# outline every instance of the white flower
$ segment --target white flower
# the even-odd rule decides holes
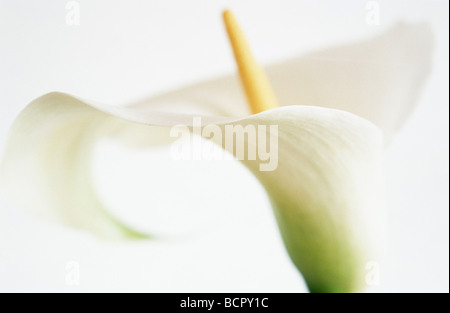
[[[93,147],[101,137],[112,137],[126,144],[151,145],[173,142],[168,132],[173,125],[191,125],[192,117],[202,113],[204,124],[214,123],[223,128],[227,125],[278,125],[278,167],[273,171],[259,171],[259,160],[242,160],[265,188],[271,201],[285,245],[293,261],[303,275],[311,291],[322,292],[360,291],[364,288],[365,265],[378,259],[383,236],[383,199],[380,173],[383,145],[383,133],[388,142],[413,107],[430,67],[430,34],[426,26],[399,24],[378,37],[362,43],[334,48],[303,56],[270,66],[267,70],[281,107],[251,115],[234,77],[220,78],[161,95],[143,103],[132,104],[126,107],[114,107],[91,102],[65,94],[54,92],[36,99],[22,112],[13,126],[1,169],[3,187],[18,206],[67,225],[87,230],[107,239],[143,238],[147,236],[131,229],[116,219],[102,206],[91,186],[89,157]]]

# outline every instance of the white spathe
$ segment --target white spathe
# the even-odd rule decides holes
[[[170,127],[179,124],[190,125],[194,115],[203,114],[203,124],[234,125],[279,125],[279,151],[278,168],[272,172],[259,172],[258,161],[242,161],[261,182],[269,195],[287,250],[312,291],[361,291],[364,287],[365,268],[368,262],[378,261],[380,246],[383,240],[383,201],[380,168],[383,147],[382,132],[389,137],[399,126],[414,104],[429,68],[430,49],[428,28],[418,25],[399,25],[374,40],[361,44],[337,48],[282,63],[268,69],[281,103],[289,105],[254,115],[248,114],[235,78],[225,78],[203,83],[125,107],[114,107],[90,102],[62,93],[51,93],[34,100],[21,114],[13,126],[1,169],[3,187],[18,206],[71,226],[84,229],[108,239],[144,238],[149,236],[133,230],[114,218],[100,202],[93,189],[90,174],[90,153],[99,138],[111,137],[134,146],[145,146],[168,143],[174,139],[169,136]]]

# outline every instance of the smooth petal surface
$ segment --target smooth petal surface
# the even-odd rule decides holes
[[[285,107],[250,119],[252,123],[269,125],[279,123],[279,166],[274,172],[259,172],[256,162],[245,162],[265,187],[271,200],[283,239],[292,260],[303,275],[310,290],[314,292],[349,292],[362,291],[365,287],[367,271],[366,266],[379,263],[384,237],[384,208],[382,179],[380,175],[381,154],[383,145],[380,131],[367,121],[345,112],[314,107]]]
[[[292,260],[302,273],[312,291],[360,291],[364,283],[364,269],[367,262],[378,260],[377,247],[381,239],[378,220],[382,212],[379,171],[380,152],[382,145],[380,132],[373,124],[352,114],[337,110],[306,106],[288,106],[240,119],[228,119],[213,117],[204,117],[203,124],[218,123],[223,129],[228,125],[278,125],[279,134],[278,167],[272,172],[261,172],[259,167],[261,160],[243,161],[258,178],[266,189],[272,202],[283,238]],[[125,143],[147,145],[167,142],[169,126],[181,124],[188,125],[192,124],[192,116],[148,111],[140,112],[134,108],[120,108],[91,104],[63,93],[53,93],[41,97],[29,105],[15,123],[6,152],[2,169],[2,184],[18,205],[26,209],[38,210],[40,214],[72,226],[88,230],[105,238],[139,238],[145,236],[128,228],[112,217],[98,200],[91,186],[89,156],[95,141],[104,136],[113,136]],[[245,135],[237,140],[248,140]],[[248,147],[255,143],[244,142]]]
[[[21,114],[13,126],[2,164],[1,173],[2,188],[15,204],[38,215],[75,227],[87,230],[105,238],[145,237],[145,235],[134,232],[116,220],[102,207],[92,189],[90,177],[89,151],[101,132],[107,131],[102,125],[107,126],[108,119],[105,114],[84,105],[80,105],[75,99],[64,95],[55,93],[41,97],[30,104]]]
[[[86,230],[106,239],[141,238],[150,236],[132,230],[109,214],[100,202],[93,189],[90,170],[90,158],[93,147],[98,140],[106,136],[115,138],[124,144],[136,147],[166,144],[174,140],[169,134],[170,128],[151,125],[168,126],[179,124],[192,125],[192,116],[172,113],[145,112],[132,108],[124,108],[93,104],[88,105],[84,101],[62,93],[50,93],[35,100],[23,111],[13,125],[2,162],[1,173],[2,188],[17,206],[32,211],[38,215],[78,228]],[[226,119],[210,117],[204,120],[211,122],[223,121]]]
[[[358,43],[344,45],[304,55],[282,62],[268,66],[266,70],[279,101],[280,105],[311,105],[337,109],[347,111],[367,119],[381,128],[388,142],[408,117],[418,100],[422,88],[431,69],[432,35],[428,25],[399,23],[373,39]],[[245,98],[237,77],[229,76],[211,81],[207,81],[134,104],[136,108],[144,109],[151,107],[174,112],[213,114],[227,116],[245,116],[250,114]]]

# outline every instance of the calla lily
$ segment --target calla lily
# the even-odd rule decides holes
[[[99,138],[110,137],[128,145],[147,146],[171,143],[170,130],[174,125],[192,125],[193,117],[201,115],[204,125],[215,123],[222,130],[228,125],[278,125],[278,167],[273,171],[260,171],[261,160],[241,160],[260,181],[269,196],[287,251],[313,292],[347,292],[362,291],[365,285],[366,263],[379,260],[383,234],[383,200],[380,170],[383,147],[413,108],[430,67],[430,35],[427,26],[398,24],[378,37],[362,43],[333,48],[292,59],[266,68],[280,107],[249,111],[235,76],[208,81],[158,96],[152,99],[122,107],[104,105],[62,93],[49,93],[35,100],[20,114],[12,128],[1,170],[3,187],[18,206],[50,219],[91,232],[106,239],[129,239],[150,237],[128,227],[111,215],[98,199],[91,185],[90,170],[90,154]],[[248,145],[247,136],[239,139]],[[223,142],[217,142],[227,149]]]

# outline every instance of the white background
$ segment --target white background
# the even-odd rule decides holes
[[[365,23],[365,1],[263,1],[259,0],[221,1],[202,0],[180,1],[98,1],[80,0],[80,26],[66,26],[66,0],[14,1],[0,0],[0,152],[3,151],[8,129],[19,112],[33,99],[47,92],[56,90],[111,104],[122,104],[203,79],[235,72],[235,66],[220,17],[221,10],[228,7],[235,12],[258,59],[264,64],[300,53],[377,34],[399,20],[426,21],[431,24],[435,38],[433,71],[416,110],[386,153],[386,169],[389,212],[389,245],[386,263],[381,267],[381,284],[369,290],[392,292],[449,291],[448,142],[448,1],[380,1],[380,26],[370,26]],[[238,162],[182,162],[174,168],[165,164],[163,151],[134,153],[109,145],[98,155],[96,175],[99,190],[113,211],[135,226],[151,231],[157,230],[166,235],[163,240],[134,243],[104,242],[88,234],[42,221],[16,209],[0,197],[0,291],[145,291],[306,292],[303,281],[289,260],[281,241],[266,196],[256,180]],[[80,286],[71,286],[66,283],[66,265],[73,260],[80,266]],[[103,158],[101,153],[116,153],[113,159]]]

